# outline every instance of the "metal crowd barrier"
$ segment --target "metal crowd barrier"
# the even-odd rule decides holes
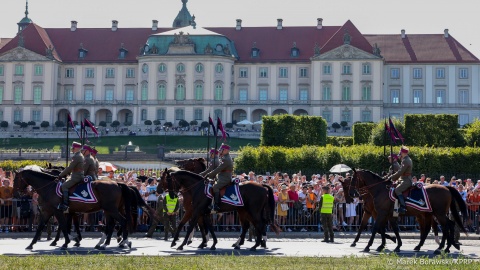
[[[14,232],[35,231],[39,222],[39,211],[36,205],[32,205],[32,200],[28,200],[30,211],[26,211],[26,206],[21,206],[22,202],[18,199],[15,199],[0,206],[0,233]],[[281,217],[279,212],[280,206],[277,204],[275,208],[275,219],[282,231],[289,232],[297,231],[302,232],[316,232],[323,231],[322,225],[320,221],[320,214],[318,209],[307,209],[304,207],[301,209],[288,208],[286,217]],[[356,207],[356,215],[352,218],[346,216],[346,203],[338,203],[334,205],[334,230],[339,231],[358,231],[363,215],[363,206],[361,202]],[[241,228],[237,212],[229,212],[225,213],[212,215],[213,224],[216,231],[235,231],[240,232]],[[467,204],[468,213],[468,217],[463,217],[465,229],[472,233],[480,234],[479,221],[479,215],[480,203],[475,204]],[[104,223],[104,218],[101,212],[91,214],[79,214],[81,227],[81,231],[97,231]],[[399,217],[399,224],[400,230],[418,232],[418,225],[414,217]],[[139,231],[146,231],[150,223],[150,219],[140,209],[138,219],[138,227]],[[185,213],[181,206],[177,220],[177,224]],[[51,220],[50,223],[54,232],[58,226],[55,220]],[[368,224],[367,230],[370,230],[374,220],[370,218]],[[163,230],[163,225],[160,223],[157,227],[157,231]],[[186,231],[187,225],[181,230]]]

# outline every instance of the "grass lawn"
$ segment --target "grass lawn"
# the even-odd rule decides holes
[[[158,136],[112,136],[96,138],[89,138],[90,144],[94,146],[99,150],[100,154],[107,154],[115,151],[119,151],[121,145],[126,145],[130,141],[135,145],[139,146],[140,150],[149,153],[157,153],[157,145],[165,145],[167,151],[182,149],[189,150],[205,150],[207,147],[208,136],[168,136],[160,135]],[[5,139],[0,139],[0,149],[17,149],[20,147],[26,149],[53,150],[59,152],[61,145],[65,145],[66,139],[36,138],[9,138],[8,141]],[[233,151],[237,151],[241,147],[249,145],[257,146],[261,143],[259,139],[251,139],[229,138],[226,142],[232,147]],[[210,147],[215,147],[215,140],[210,137]],[[218,147],[222,141],[218,140]],[[75,140],[70,138],[69,143]]]
[[[167,269],[171,270],[180,269],[252,269],[283,269],[378,269],[479,269],[480,265],[478,261],[459,262],[448,258],[430,259],[399,257],[395,255],[385,255],[365,257],[345,257],[341,258],[323,257],[289,257],[255,256],[212,255],[198,256],[121,256],[99,255],[80,256],[70,255],[63,256],[55,255],[43,256],[10,257],[0,256],[0,269],[100,269]]]

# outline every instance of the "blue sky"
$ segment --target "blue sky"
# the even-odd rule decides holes
[[[189,0],[187,6],[196,19],[198,26],[235,26],[236,19],[242,19],[242,26],[275,26],[278,18],[283,18],[283,26],[299,26],[316,25],[316,18],[323,18],[323,25],[341,25],[349,19],[365,34],[400,34],[401,29],[405,29],[407,34],[442,34],[445,28],[470,51],[480,58],[480,36],[477,31],[480,20],[478,2],[474,0],[451,1],[443,0],[409,0],[397,1],[375,0],[294,0]],[[142,0],[130,1],[108,0],[29,0],[29,17],[40,26],[47,28],[69,28],[72,20],[78,21],[78,28],[110,28],[112,20],[119,20],[119,27],[150,27],[153,19],[159,20],[159,27],[170,27],[181,6],[181,0]],[[13,37],[18,29],[16,23],[24,17],[25,0],[2,0],[2,14],[0,18],[0,37]]]

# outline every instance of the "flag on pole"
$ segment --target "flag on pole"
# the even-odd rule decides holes
[[[390,128],[389,125],[388,126],[386,122],[385,124],[385,132],[390,136],[391,142],[391,143],[395,143],[396,141],[396,139],[393,133],[392,133]]]
[[[393,141],[400,140],[404,145],[404,139],[400,133],[395,127],[391,118],[389,116],[389,128],[391,135],[395,140]]]
[[[209,122],[210,126],[212,126],[213,131],[215,138],[217,135],[217,131],[215,127],[214,123],[211,117],[209,115]]]
[[[222,138],[225,142],[226,140],[226,133],[224,129],[221,121],[219,117],[217,117],[217,129],[222,132]]]
[[[98,132],[92,123],[86,118],[85,119],[85,125],[90,127],[93,133],[95,133],[98,138]]]
[[[76,128],[71,118],[70,114],[68,114],[68,119],[69,123],[74,131],[75,131],[77,135],[81,140],[81,136],[80,134]]]

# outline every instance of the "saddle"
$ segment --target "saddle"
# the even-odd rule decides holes
[[[417,183],[415,184],[414,184],[408,188],[403,192],[402,191],[402,195],[406,198],[410,197],[411,192],[412,192],[417,189],[421,189],[423,188],[423,184],[421,183]],[[391,186],[394,190],[397,186],[397,183],[395,183]],[[394,197],[397,198],[396,194],[395,193]]]
[[[230,182],[229,184],[225,186],[220,189],[220,197],[223,197],[225,195],[227,188],[236,184],[235,182]],[[215,181],[209,180],[209,182],[211,185],[210,189],[209,187],[209,191],[212,195],[213,193],[213,186],[215,183]]]
[[[83,184],[87,184],[92,182],[93,180],[93,178],[89,175],[88,175],[84,177],[83,182],[79,182],[75,184],[71,187],[69,189],[69,195],[73,195],[78,187]]]

